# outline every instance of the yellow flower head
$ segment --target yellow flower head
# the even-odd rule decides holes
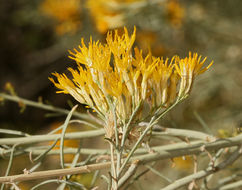
[[[190,92],[194,79],[194,77],[203,73],[207,70],[212,66],[213,62],[212,62],[206,67],[202,68],[207,58],[205,57],[201,62],[201,56],[198,56],[198,54],[189,52],[189,57],[183,58],[185,59],[181,59],[178,57],[176,58],[176,62],[175,67],[177,72],[180,76],[182,80],[181,83],[181,87],[180,94],[181,96],[181,93],[186,93],[186,94]]]
[[[202,67],[206,59],[202,60],[198,55],[189,53],[189,57],[182,59],[175,55],[171,60],[152,56],[151,52],[147,56],[143,56],[142,51],[137,48],[133,49],[133,45],[135,40],[136,32],[135,27],[133,34],[129,35],[127,29],[124,27],[124,34],[119,36],[117,30],[112,33],[108,33],[106,39],[107,43],[103,44],[93,41],[91,37],[88,45],[86,47],[83,38],[78,50],[70,51],[70,58],[76,61],[78,70],[68,69],[72,75],[72,79],[68,78],[65,74],[54,73],[53,75],[58,79],[56,83],[53,78],[49,78],[59,90],[58,93],[70,94],[79,102],[87,105],[94,110],[107,122],[110,118],[110,114],[114,106],[118,122],[121,124],[127,121],[137,107],[141,108],[135,118],[135,120],[141,119],[143,105],[148,103],[150,110],[154,111],[160,108],[167,107],[175,102],[176,98],[180,98],[188,94],[192,83],[196,76],[204,72],[210,67],[212,63],[207,67],[203,68]],[[177,88],[180,86],[179,91]]]
[[[179,59],[178,56],[176,62],[175,66],[177,71],[180,76],[186,76],[193,77],[200,74],[204,73],[207,70],[212,66],[213,62],[210,63],[207,67],[203,68],[202,67],[207,58],[205,57],[201,62],[201,56],[199,56],[199,58],[197,53],[193,53],[193,56],[191,52],[189,52],[189,57],[183,58],[185,59]]]

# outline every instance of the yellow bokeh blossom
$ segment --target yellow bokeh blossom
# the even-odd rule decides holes
[[[133,47],[136,35],[136,28],[130,36],[125,27],[123,35],[118,34],[117,30],[112,33],[108,33],[106,39],[107,43],[103,44],[93,41],[91,37],[88,47],[84,44],[83,39],[80,48],[70,52],[70,58],[76,61],[78,70],[68,69],[72,75],[72,79],[68,78],[65,74],[52,73],[57,79],[57,83],[53,78],[49,78],[55,85],[59,89],[58,93],[69,93],[79,102],[87,105],[98,113],[101,118],[107,123],[113,123],[114,117],[111,113],[115,112],[116,118],[119,126],[123,125],[135,111],[140,114],[136,115],[135,120],[142,119],[142,111],[145,103],[149,108],[151,113],[161,108],[166,108],[176,102],[177,98],[185,97],[191,91],[192,83],[196,76],[207,70],[210,66],[203,68],[202,67],[206,59],[200,62],[201,58],[196,54],[189,54],[189,57],[182,59],[175,55],[170,59],[164,59],[161,57],[155,57],[149,52],[145,57],[140,49]],[[114,133],[108,129],[108,137]],[[137,112],[136,108],[139,108],[139,112]]]
[[[81,23],[80,21],[81,5],[81,1],[79,0],[44,0],[42,4],[40,6],[40,11],[44,14],[53,19],[57,21],[56,29],[56,33],[60,35],[62,35],[66,33],[73,33],[77,30]]]
[[[77,148],[79,146],[80,142],[80,140],[70,139],[72,140],[65,140],[64,143],[64,147],[67,148]],[[75,124],[69,124],[66,130],[67,133],[75,132],[79,131],[79,127],[74,125]],[[74,156],[73,154],[64,154],[64,158],[65,162],[71,162],[73,160]],[[61,126],[61,123],[59,122],[55,122],[51,124],[49,128],[51,131],[56,129]],[[60,140],[58,140],[53,149],[60,149]],[[54,155],[52,155],[52,159],[58,159],[59,157],[60,156]],[[62,130],[58,130],[55,134],[61,134]],[[51,145],[55,142],[53,141],[51,141],[47,144]]]
[[[87,1],[86,5],[89,10],[92,17],[95,23],[97,29],[100,33],[104,33],[107,32],[108,29],[111,29],[119,27],[123,25],[124,25],[124,19],[122,13],[119,11],[113,10],[108,4],[109,1],[103,0],[87,0]],[[110,1],[111,3],[116,1]]]
[[[153,55],[158,56],[164,55],[164,54],[168,52],[168,49],[159,41],[159,37],[157,33],[151,30],[142,30],[137,33],[137,40],[136,42],[141,49],[142,49],[144,53],[149,53],[147,52],[151,51]]]
[[[182,157],[177,157],[173,158],[174,166],[176,169],[186,171],[190,171],[193,167],[194,163],[192,162],[194,162],[191,156],[186,156]]]
[[[167,3],[166,7],[168,19],[172,25],[173,26],[179,28],[181,25],[183,21],[184,15],[185,12],[183,7],[181,5],[177,0],[169,0],[168,2],[167,0]]]
[[[95,25],[97,29],[100,33],[106,33],[109,29],[113,29],[121,27],[125,24],[125,14],[121,7],[124,5],[130,4],[137,1],[141,1],[139,0],[108,0],[110,1],[102,0],[87,0],[86,5],[94,21]]]

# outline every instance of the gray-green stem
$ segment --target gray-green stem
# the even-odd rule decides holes
[[[178,99],[174,104],[169,107],[156,118],[156,115],[153,116],[150,121],[149,124],[144,131],[137,141],[135,145],[133,147],[129,153],[127,158],[125,160],[121,167],[119,172],[121,173],[127,164],[137,148],[144,138],[145,136],[152,127],[157,123],[160,118],[161,118],[172,109],[183,99]]]

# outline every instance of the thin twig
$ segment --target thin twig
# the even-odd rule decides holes
[[[223,178],[222,179],[218,181],[218,186],[214,189],[218,189],[228,183],[236,181],[237,178],[242,176],[242,174],[233,174],[233,175]]]
[[[19,181],[25,181],[37,179],[50,178],[68,175],[68,174],[72,175],[73,174],[90,173],[90,172],[106,168],[110,167],[111,162],[106,162],[104,163],[92,164],[84,166],[73,168],[58,169],[54,170],[40,171],[27,174],[22,174],[11,176],[0,177],[0,183],[6,183],[8,182],[13,183]]]
[[[213,166],[217,163],[216,162],[218,159],[222,154],[224,150],[225,149],[219,149],[215,155],[214,158],[213,156],[208,165],[208,166],[213,167],[215,167]],[[205,189],[209,189],[208,186],[208,182],[212,179],[213,175],[208,176],[206,179],[205,177],[202,185],[202,189],[207,188]]]
[[[125,144],[126,139],[131,129],[130,124],[131,126],[131,123],[136,115],[141,105],[141,102],[139,102],[139,103],[134,110],[129,120],[125,125],[123,129],[123,133],[121,141],[120,149],[117,153],[117,177],[119,177],[121,173],[120,170],[121,162],[123,154],[123,152]]]
[[[31,106],[33,107],[42,109],[55,112],[60,113],[67,115],[69,114],[69,110],[64,109],[60,108],[54,106],[41,103],[25,99],[17,96],[9,95],[4,93],[0,93],[0,97],[2,97],[7,100],[13,101],[18,103],[20,102],[26,105]],[[87,114],[83,114],[76,112],[72,114],[74,116],[81,119],[90,120],[90,118]]]
[[[133,155],[135,151],[138,147],[139,145],[142,141],[150,129],[156,124],[157,124],[158,120],[160,119],[173,108],[182,100],[177,100],[174,104],[169,107],[163,112],[157,116],[156,114],[152,117],[149,123],[149,124],[143,132],[135,144],[132,148],[127,157],[122,165],[120,169],[120,174],[124,168],[129,161],[130,159]],[[158,114],[160,110],[158,108],[157,113]]]
[[[81,120],[70,120],[69,123],[77,123],[86,125],[96,129],[98,129],[100,128],[95,125],[89,122],[88,122]]]
[[[213,134],[212,131],[205,122],[202,118],[198,113],[197,111],[194,111],[194,114],[196,118],[201,125],[207,133],[208,133],[212,135]]]
[[[0,133],[9,134],[14,135],[27,136],[25,137],[31,136],[29,134],[21,131],[6,129],[0,129]]]
[[[40,159],[47,155],[50,151],[54,148],[58,141],[58,138],[49,148],[37,156],[33,161],[35,162]]]
[[[74,168],[76,165],[80,156],[81,144],[80,142],[79,145],[79,146],[75,155],[70,166],[70,168]],[[58,188],[58,190],[64,190],[66,185],[66,183],[61,184]],[[72,175],[67,175],[66,178],[66,180],[69,180],[71,176]]]
[[[25,144],[30,144],[43,142],[56,140],[57,138],[59,139],[61,138],[61,134],[54,134],[48,135],[44,134],[46,135],[34,135],[27,137],[9,138],[1,138],[0,141],[0,145],[13,145],[18,143]],[[66,132],[65,139],[80,139],[94,137],[101,136],[105,134],[104,129],[99,129],[97,130],[93,130],[79,132],[67,133]]]
[[[210,142],[216,140],[216,137],[213,136],[202,132],[191,130],[184,129],[168,128],[161,127],[160,125],[156,125],[154,126],[154,130],[156,129],[160,130],[158,129],[162,130],[161,132],[153,131],[152,132],[152,136],[176,136],[190,138],[195,139],[199,139]],[[138,125],[142,126],[147,126],[148,124],[147,122],[143,122]]]
[[[118,188],[121,188],[130,178],[131,177],[134,175],[138,166],[138,162],[140,161],[136,160],[135,161],[134,160],[128,169],[122,177],[118,182]]]
[[[232,190],[240,187],[241,189],[242,185],[242,180],[239,181],[225,185],[222,187],[220,187],[220,190]]]
[[[65,133],[68,126],[70,120],[73,114],[73,113],[78,106],[77,104],[76,107],[75,105],[69,113],[64,123],[61,135],[60,142],[60,163],[62,168],[64,168],[64,143]]]
[[[168,178],[164,175],[162,174],[158,171],[152,167],[148,165],[145,165],[145,167],[146,167],[152,172],[160,177],[166,181],[170,183],[172,183],[172,180]]]
[[[11,152],[11,153],[8,166],[5,173],[5,176],[9,176],[8,175],[12,166],[13,161],[14,153],[16,146],[20,145],[18,144],[16,144],[12,147]],[[5,189],[4,188],[4,184],[1,185],[1,190]]]
[[[101,175],[100,178],[105,180],[108,185],[108,188],[106,189],[110,190],[111,188],[111,180],[107,177],[105,175]]]
[[[90,187],[93,187],[95,184],[98,178],[100,171],[101,170],[96,170],[98,171],[95,171],[94,175],[93,175]]]
[[[31,188],[31,190],[34,190],[38,188],[43,185],[50,183],[63,183],[78,187],[82,189],[86,189],[82,184],[75,182],[70,182],[63,180],[55,179],[51,179],[53,180],[48,180],[38,184]]]
[[[143,171],[138,174],[138,175],[134,177],[135,178],[131,180],[124,188],[126,190],[136,181],[141,177],[146,174],[146,173],[150,171],[151,170],[147,169]]]
[[[111,176],[112,174],[111,178],[115,180],[112,180],[112,184],[115,189],[117,189],[118,185],[117,179],[117,175],[115,165],[114,151],[114,147],[113,142],[112,144],[109,140],[110,149],[111,163]]]

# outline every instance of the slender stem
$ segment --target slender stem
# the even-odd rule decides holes
[[[213,133],[211,129],[210,129],[206,123],[198,113],[197,111],[194,111],[194,115],[198,121],[207,133],[211,134],[212,136]]]
[[[112,175],[111,177],[115,179],[112,179],[113,183],[112,184],[114,189],[117,189],[118,185],[117,179],[117,175],[115,165],[114,150],[113,143],[109,142],[110,146],[110,150],[111,162],[111,175]]]
[[[98,170],[96,171],[95,172],[92,179],[90,187],[91,187],[92,189],[95,184],[98,178],[100,171]]]
[[[31,188],[31,190],[33,190],[37,189],[41,186],[49,183],[59,183],[66,184],[77,187],[82,189],[86,189],[82,184],[75,182],[71,182],[63,180],[55,179],[50,179],[52,180],[48,180],[38,184]]]
[[[54,143],[48,148],[46,149],[48,150],[46,150],[36,157],[33,161],[35,162],[40,159],[47,155],[50,151],[54,148],[58,141],[58,139],[56,139]]]
[[[105,175],[101,175],[100,178],[104,180],[105,180],[108,185],[107,189],[110,190],[111,190],[111,182],[110,178],[106,177]]]
[[[130,132],[129,128],[131,124],[131,123],[139,109],[141,105],[141,102],[140,102],[135,109],[132,114],[128,122],[124,127],[124,130],[122,138],[121,145],[123,147],[128,134],[129,134],[129,130]]]
[[[9,134],[14,135],[27,136],[25,137],[31,136],[27,133],[25,133],[21,131],[6,129],[0,129],[0,133]]]
[[[88,122],[81,120],[70,120],[69,124],[70,123],[77,123],[86,125],[96,129],[98,129],[100,128],[95,125],[89,122]]]
[[[116,148],[117,150],[119,147],[119,141],[118,134],[119,132],[118,131],[117,118],[116,113],[116,109],[114,105],[112,104],[111,103],[112,108],[112,112],[114,119],[113,117],[114,122],[115,134]]]
[[[140,102],[135,109],[132,114],[128,122],[124,127],[123,129],[123,133],[121,143],[119,152],[117,154],[117,177],[119,178],[120,174],[120,170],[119,172],[120,168],[122,159],[123,150],[124,150],[125,141],[130,130],[129,130],[131,123],[139,109],[141,105],[141,102]]]
[[[227,184],[221,187],[220,190],[231,190],[235,189],[240,188],[242,187],[242,180],[238,181],[233,183]]]
[[[145,167],[146,167],[155,174],[157,175],[166,181],[170,183],[172,183],[172,180],[168,178],[160,172],[155,169],[152,167],[148,165],[145,165]]]
[[[199,131],[189,130],[185,129],[167,128],[161,126],[156,124],[153,129],[158,129],[152,132],[152,136],[166,136],[164,137],[171,136],[175,136],[189,138],[196,139],[200,139],[206,141],[211,142],[216,140],[216,137]],[[142,126],[146,126],[149,124],[146,122],[142,122],[138,125]],[[157,132],[157,131],[158,130],[162,131],[161,132]]]
[[[136,143],[133,147],[129,153],[127,158],[125,160],[121,167],[120,172],[121,173],[123,169],[124,169],[126,165],[129,161],[131,157],[134,153],[138,146],[141,142],[149,130],[157,123],[160,118],[161,118],[168,112],[177,105],[180,101],[180,100],[181,99],[177,100],[174,104],[169,107],[156,118],[156,114],[152,117],[149,123],[149,124],[143,132],[141,136],[139,138]],[[157,111],[156,113],[158,113]]]
[[[124,188],[125,190],[129,189],[130,186],[141,177],[145,174],[151,170],[147,169],[141,172],[130,181]]]
[[[214,167],[215,164],[218,159],[222,154],[224,151],[224,149],[219,149],[215,155],[210,161],[208,165],[208,166],[213,167]],[[208,182],[212,179],[213,175],[211,175],[206,178],[204,178],[203,183],[201,187],[203,190],[206,186],[207,189],[209,189],[208,186]]]
[[[16,144],[12,147],[11,152],[11,153],[8,166],[5,173],[5,176],[9,176],[8,175],[12,166],[13,161],[14,153],[16,146],[20,145],[18,144]],[[1,185],[1,190],[5,189],[4,188],[4,184]]]
[[[110,103],[111,107],[112,106],[111,110],[112,109],[113,118],[114,122],[115,136],[115,151],[117,156],[116,156],[117,158],[120,153],[119,138],[119,134],[117,122],[116,108],[115,105]],[[112,166],[112,176],[114,179],[112,184],[114,187],[114,189],[118,188],[118,176],[117,178],[119,167],[119,163],[118,161],[115,169],[115,164],[113,145],[114,144],[110,143],[111,158]]]
[[[61,134],[53,134],[49,135],[44,134],[46,135],[34,135],[27,137],[9,138],[1,138],[0,141],[0,145],[13,145],[17,143],[26,144],[30,144],[43,142],[56,140],[57,138],[59,139],[61,138]],[[105,133],[104,129],[97,129],[99,130],[94,130],[78,132],[68,133],[65,135],[65,139],[79,139],[88,138],[92,137],[103,136]]]
[[[227,184],[228,184],[234,181],[235,181],[242,176],[242,174],[234,174],[227,177],[223,178],[222,179],[218,181],[218,186],[214,189],[219,189],[220,187],[224,187],[226,183]]]
[[[119,135],[117,121],[116,108],[114,104],[112,102],[108,96],[105,96],[109,106],[113,115],[114,124],[115,134],[115,148],[117,155],[119,151]],[[110,176],[114,178],[114,183],[112,183],[112,186],[116,189],[118,186],[117,179],[118,181],[117,177],[117,173],[116,173],[117,171],[115,167],[114,152],[113,148],[113,143],[109,142],[110,144],[111,161],[112,164],[111,165],[112,176]],[[102,89],[101,86],[100,88]],[[113,181],[112,179],[111,181]]]
[[[118,188],[120,188],[134,175],[138,166],[138,162],[140,161],[136,160],[130,165],[130,166],[128,170],[126,172],[118,182]]]
[[[143,133],[139,138],[138,140],[129,153],[127,158],[125,160],[121,167],[119,172],[121,173],[122,171],[129,161],[131,157],[137,148],[140,143],[143,139],[144,137],[152,126],[150,124],[150,127],[147,127]]]
[[[78,161],[80,155],[81,143],[79,143],[79,146],[77,151],[74,157],[70,166],[70,168],[74,168],[76,165]],[[64,190],[66,186],[66,183],[61,184],[57,189],[60,190]],[[66,177],[66,181],[68,181],[70,179],[71,175],[67,175]]]
[[[65,133],[67,128],[72,115],[75,110],[78,106],[77,104],[76,107],[75,105],[69,113],[64,123],[61,135],[60,144],[60,157],[61,167],[64,168],[64,143]]]
[[[41,103],[33,101],[28,100],[20,97],[16,96],[9,95],[4,93],[0,93],[0,96],[4,98],[5,99],[16,102],[21,102],[29,106],[35,107],[38,108],[43,109],[60,113],[68,115],[69,111],[69,110],[64,109],[55,107],[54,106]],[[86,114],[81,114],[77,112],[76,112],[72,114],[74,115],[74,116],[81,119],[85,119],[87,120],[91,118]]]

